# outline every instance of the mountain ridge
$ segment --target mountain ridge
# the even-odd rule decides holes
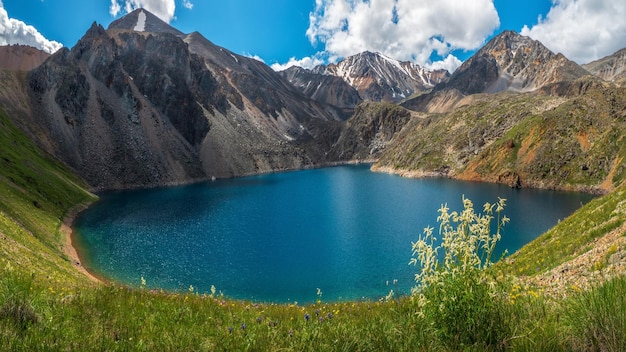
[[[353,108],[361,101],[388,102],[397,103],[413,95],[428,91],[448,78],[449,74],[446,70],[428,70],[414,63],[395,60],[382,54],[367,51],[347,57],[335,64],[319,65],[310,70],[301,68],[290,68],[280,72],[285,77],[293,84],[301,89],[307,96],[342,107]],[[337,95],[348,98],[341,102]],[[329,78],[330,77],[340,78],[340,80]],[[347,87],[353,87],[353,91]]]

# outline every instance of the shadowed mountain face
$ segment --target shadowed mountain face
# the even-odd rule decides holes
[[[27,85],[32,107],[31,134],[38,136],[43,146],[74,169],[96,189],[139,187],[173,184],[214,177],[226,177],[307,166],[324,160],[317,138],[334,138],[322,132],[326,123],[335,124],[347,117],[339,109],[307,98],[283,78],[261,62],[234,54],[213,44],[197,33],[183,34],[144,10],[137,10],[111,24],[108,31],[95,23],[73,49],[61,49],[38,68],[29,73]]]
[[[428,70],[414,63],[397,61],[381,54],[367,51],[347,58],[338,63],[325,66],[319,66],[310,71],[295,66],[280,73],[308,96],[318,100],[344,108],[353,108],[361,101],[365,100],[378,102],[382,101],[391,102],[398,102],[415,94],[428,91],[438,84],[447,80],[450,74],[444,70]]]

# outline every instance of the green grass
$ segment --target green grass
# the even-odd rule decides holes
[[[530,276],[547,271],[584,252],[591,248],[593,240],[602,236],[620,227],[626,220],[626,183],[609,195],[594,199],[579,210],[527,245],[498,265],[508,272],[513,274]]]
[[[62,250],[65,240],[59,231],[64,214],[72,207],[78,204],[92,201],[96,198],[84,189],[85,184],[61,164],[35,146],[30,139],[18,130],[10,121],[4,113],[0,111],[0,179],[0,259],[0,273],[3,273],[8,265],[18,267],[26,272],[38,273],[38,278],[45,277],[49,280],[67,284],[84,282],[84,277],[74,269]]]

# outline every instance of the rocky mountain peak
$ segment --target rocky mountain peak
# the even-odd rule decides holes
[[[447,71],[431,71],[411,62],[402,62],[388,57],[380,53],[366,51],[349,57],[336,64],[331,64],[323,68],[318,68],[316,72],[341,78],[356,89],[364,100],[398,102],[418,92],[422,92],[430,89],[447,78]]]
[[[109,26],[107,30],[124,30],[141,32],[164,33],[168,33],[180,36],[185,34],[171,26],[150,12],[142,8],[139,8],[117,20],[112,22]]]
[[[464,94],[487,93],[494,93],[502,91],[512,91],[521,92],[532,91],[548,84],[563,81],[573,80],[588,74],[583,68],[560,54],[555,54],[540,42],[512,31],[504,31],[489,42],[455,71],[447,84],[436,89],[456,89]]]
[[[376,101],[399,102],[417,93],[428,91],[438,84],[448,79],[449,73],[444,70],[432,71],[411,62],[404,62],[396,60],[379,53],[367,51],[351,56],[335,64],[321,65],[310,70],[299,68],[292,68],[280,73],[308,96],[320,101],[326,102],[344,108],[352,108],[362,100]],[[337,79],[329,79],[330,76]]]

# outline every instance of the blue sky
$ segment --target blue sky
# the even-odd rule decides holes
[[[490,38],[506,29],[511,29],[539,40],[555,52],[561,52],[575,61],[583,63],[608,55],[626,46],[626,0],[474,0],[470,1],[450,0],[160,0],[0,0],[0,44],[22,43],[44,47],[51,51],[58,47],[57,42],[71,48],[95,20],[106,28],[110,22],[137,7],[144,7],[185,33],[197,31],[213,42],[234,52],[258,58],[277,69],[296,64],[307,67],[336,60],[366,50],[382,52],[389,56],[431,67],[443,67],[452,70],[469,57]]]

